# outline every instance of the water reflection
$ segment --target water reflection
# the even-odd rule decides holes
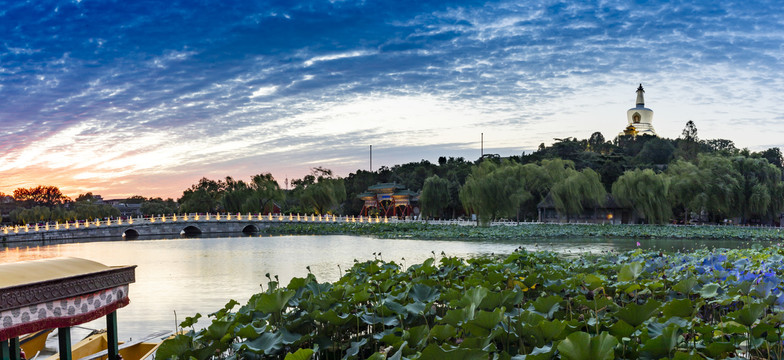
[[[306,276],[308,265],[319,281],[336,281],[340,275],[339,267],[345,270],[351,267],[354,260],[363,261],[376,257],[409,265],[421,262],[434,254],[440,258],[442,252],[449,256],[470,257],[508,254],[520,246],[530,251],[547,250],[568,254],[591,252],[622,251],[636,248],[638,240],[585,238],[581,239],[531,239],[484,241],[392,239],[351,236],[245,236],[243,237],[143,239],[129,240],[100,239],[89,242],[75,242],[25,243],[8,245],[0,250],[0,263],[68,256],[80,257],[100,262],[107,265],[137,265],[136,281],[130,288],[131,305],[118,311],[120,338],[137,338],[158,330],[174,330],[177,322],[198,312],[205,316],[219,309],[231,298],[243,303],[252,295],[267,285],[266,273],[277,275],[284,285],[293,277]],[[640,247],[669,250],[678,249],[692,249],[705,246],[726,247],[748,246],[748,243],[733,241],[675,240],[639,240]],[[85,325],[94,328],[105,328],[103,319]],[[200,326],[208,325],[207,320],[201,320]]]

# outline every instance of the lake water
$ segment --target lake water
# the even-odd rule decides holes
[[[397,262],[407,266],[421,262],[435,253],[439,259],[443,251],[447,256],[474,257],[495,254],[509,254],[519,247],[529,250],[548,250],[565,253],[620,251],[636,248],[638,240],[620,239],[525,239],[510,241],[481,241],[394,239],[336,235],[332,236],[245,236],[241,237],[146,239],[119,241],[107,239],[68,243],[32,243],[12,244],[0,249],[0,263],[60,257],[78,257],[96,261],[108,265],[137,265],[136,282],[130,285],[130,305],[118,311],[120,339],[138,338],[160,330],[175,330],[175,324],[198,312],[204,316],[200,326],[208,325],[207,315],[223,307],[232,298],[244,304],[251,295],[261,290],[260,284],[267,285],[265,274],[278,275],[283,286],[293,277],[305,277],[308,265],[320,282],[333,282],[339,278],[340,270],[350,269],[355,260],[364,261],[379,256],[384,260]],[[726,247],[748,246],[748,243],[732,241],[665,240],[639,240],[641,248],[688,249],[705,246]],[[101,319],[83,325],[92,328],[105,328],[105,320]],[[73,337],[80,338],[75,329]]]

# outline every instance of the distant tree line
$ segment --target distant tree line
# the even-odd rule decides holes
[[[779,147],[759,152],[736,148],[732,141],[724,139],[702,140],[698,137],[696,124],[689,120],[679,138],[669,139],[646,135],[640,136],[621,135],[608,142],[599,131],[582,140],[574,138],[557,139],[549,146],[541,144],[536,151],[506,158],[495,155],[487,155],[474,161],[451,157],[439,157],[437,164],[425,160],[381,168],[375,171],[358,170],[343,178],[335,176],[331,170],[317,167],[301,179],[286,180],[285,189],[268,173],[255,174],[247,182],[229,177],[217,180],[203,178],[184,191],[178,200],[132,196],[124,202],[141,204],[141,213],[148,215],[182,213],[228,212],[233,213],[266,213],[270,212],[359,215],[364,204],[358,196],[376,183],[398,183],[410,190],[421,192],[419,206],[424,218],[454,218],[476,213],[481,223],[499,219],[536,219],[537,205],[549,197],[558,213],[567,219],[604,205],[609,198],[632,211],[642,221],[652,223],[703,221],[717,222],[736,216],[743,223],[773,223],[784,209],[783,157]],[[97,203],[90,192],[72,201],[53,186],[39,186],[34,188],[15,190],[11,201],[0,201],[0,211],[7,216],[4,220],[16,223],[89,219],[120,216],[112,206]],[[0,199],[9,198],[0,193]]]

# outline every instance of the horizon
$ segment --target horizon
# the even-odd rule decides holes
[[[374,2],[315,1],[215,4],[140,2],[108,4],[85,1],[56,1],[32,4],[12,1],[0,14],[0,133],[0,192],[39,185],[57,186],[70,198],[89,192],[111,199],[136,195],[176,199],[199,178],[248,180],[252,175],[271,172],[279,184],[308,175],[312,167],[323,166],[342,178],[351,172],[426,160],[436,164],[439,156],[475,159],[480,156],[480,134],[484,134],[484,152],[508,156],[531,152],[557,138],[586,139],[597,130],[609,141],[626,127],[626,110],[635,106],[637,84],[645,86],[645,106],[654,111],[653,125],[660,137],[677,139],[688,120],[695,121],[701,139],[728,139],[753,151],[784,147],[784,117],[776,105],[784,87],[781,45],[784,35],[776,15],[784,12],[776,3],[715,4],[711,2],[626,4],[622,2],[526,4],[514,1]],[[373,168],[369,169],[369,145],[373,146]]]

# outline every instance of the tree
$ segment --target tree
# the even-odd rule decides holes
[[[770,163],[781,169],[784,168],[784,157],[781,152],[780,148],[770,148],[766,150],[759,153],[754,153],[765,159]]]
[[[625,171],[625,173],[612,185],[612,194],[616,201],[622,206],[631,208],[649,223],[658,224],[662,224],[667,222],[671,215],[671,208],[667,199],[669,183],[665,175],[661,174],[657,174],[651,169]]]
[[[686,124],[682,132],[682,136],[677,140],[677,156],[691,161],[695,160],[699,151],[700,145],[696,126],[693,121],[689,120]]]
[[[216,212],[224,191],[226,190],[226,182],[211,180],[203,176],[198,183],[193,185],[184,191],[182,196],[178,201],[181,210],[186,213],[201,213]]]
[[[449,180],[441,178],[437,175],[433,175],[425,180],[419,200],[422,210],[422,216],[431,217],[439,217],[442,215],[443,211],[449,204],[450,197],[449,190]]]
[[[704,193],[705,189],[703,181],[705,180],[704,172],[700,170],[697,166],[690,162],[682,160],[677,160],[670,164],[667,170],[667,175],[669,176],[670,186],[668,194],[670,203],[674,206],[682,208],[684,219],[684,224],[689,223],[689,216],[692,211],[700,211],[705,205]]]
[[[566,216],[568,221],[570,216],[582,214],[586,208],[594,208],[602,204],[606,197],[606,191],[601,183],[599,175],[593,169],[587,168],[580,171],[573,170],[569,176],[553,185],[550,193],[553,199],[555,206],[557,212]]]
[[[737,156],[732,159],[735,168],[743,178],[741,182],[741,194],[738,203],[743,218],[742,221],[747,222],[753,219],[758,219],[761,221],[774,219],[782,209],[781,201],[779,194],[780,189],[782,185],[782,171],[774,165],[770,164],[765,158],[753,158],[741,156]]]
[[[161,215],[172,214],[176,213],[178,209],[177,204],[174,200],[170,198],[165,200],[159,197],[157,198],[152,198],[146,199],[144,203],[143,202],[140,209],[143,215]]]
[[[704,142],[711,151],[723,155],[727,156],[736,154],[738,151],[733,141],[725,139],[712,139]]]
[[[50,207],[62,204],[70,199],[62,194],[58,187],[52,186],[44,186],[40,185],[33,188],[19,188],[14,191],[14,199],[19,203],[26,207],[31,207],[37,205]]]
[[[250,196],[246,201],[242,211],[247,212],[253,212],[266,213],[271,212],[275,201],[281,201],[284,199],[284,195],[278,184],[274,179],[270,173],[253,175],[249,184]]]
[[[307,175],[300,181],[292,181],[292,184],[296,185],[294,190],[302,205],[313,210],[317,214],[326,214],[330,209],[344,201],[346,197],[346,189],[342,179],[332,177],[332,171],[321,167],[312,169],[312,175]]]
[[[466,211],[477,213],[479,224],[486,224],[500,217],[514,217],[522,202],[531,197],[531,193],[524,188],[522,172],[522,165],[506,161],[498,165],[491,161],[484,161],[474,168],[460,191],[459,196]]]
[[[659,138],[658,137],[649,140],[644,144],[641,150],[636,157],[637,162],[641,164],[648,164],[652,165],[659,164],[668,164],[672,158],[675,150],[675,147],[670,140]]]
[[[588,146],[588,150],[599,153],[603,153],[606,147],[606,141],[603,135],[599,132],[594,132],[589,138],[587,142]]]
[[[701,181],[703,188],[699,195],[699,199],[703,210],[711,214],[714,220],[718,221],[725,217],[740,214],[739,209],[739,201],[742,196],[743,177],[734,166],[730,158],[719,156],[700,155],[698,158],[698,165],[701,172]]]

